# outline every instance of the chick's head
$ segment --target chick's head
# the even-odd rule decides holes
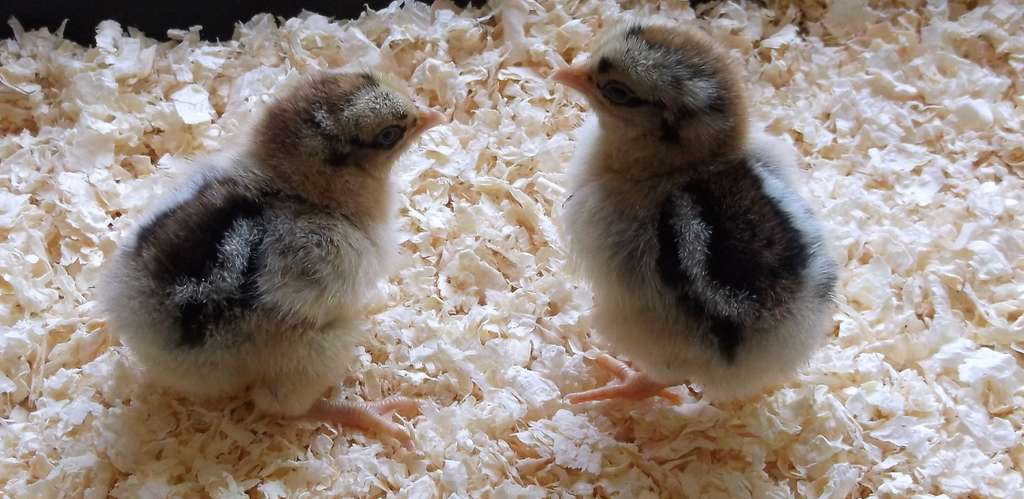
[[[735,149],[745,139],[746,123],[744,98],[739,74],[730,62],[728,53],[698,28],[652,24],[630,24],[612,29],[602,36],[589,59],[582,64],[556,71],[554,79],[582,93],[591,105],[603,126],[624,139],[650,141],[659,145],[679,147],[693,157],[725,153]]]
[[[381,75],[367,72],[347,73],[323,72],[300,82],[269,107],[257,127],[254,139],[255,155],[262,166],[277,176],[299,184],[318,186],[340,177],[353,176],[385,178],[398,157],[422,132],[444,121],[442,113],[415,105],[401,85]]]

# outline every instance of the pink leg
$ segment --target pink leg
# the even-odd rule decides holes
[[[419,410],[418,403],[411,399],[399,396],[393,396],[377,402],[330,402],[322,399],[314,405],[304,417],[310,419],[325,421],[388,435],[400,441],[404,447],[411,448],[412,440],[407,431],[401,426],[392,421],[390,417],[391,413],[396,411],[403,414],[416,414]]]
[[[599,366],[610,372],[621,381],[620,383],[586,391],[568,394],[565,399],[573,404],[610,399],[621,398],[637,400],[643,399],[653,396],[660,396],[675,404],[681,403],[682,399],[677,395],[667,390],[670,385],[666,385],[655,382],[645,375],[634,370],[624,363],[607,354],[603,354],[595,360]]]

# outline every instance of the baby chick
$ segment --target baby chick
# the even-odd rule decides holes
[[[113,330],[134,353],[155,382],[194,396],[217,396],[249,390],[257,409],[272,415],[313,418],[379,431],[409,444],[410,436],[389,418],[389,412],[418,409],[414,401],[397,396],[374,404],[334,403],[321,399],[327,389],[346,373],[351,364],[355,327],[369,293],[385,274],[395,245],[392,228],[394,207],[390,173],[395,160],[425,130],[443,121],[440,112],[417,108],[402,89],[379,75],[368,73],[322,73],[304,80],[268,107],[244,148],[236,154],[207,160],[197,175],[146,215],[114,255],[98,293]]]
[[[700,382],[709,400],[753,395],[793,373],[821,342],[829,328],[837,266],[825,250],[822,229],[789,178],[796,165],[781,142],[763,135],[750,139],[740,74],[729,62],[727,53],[699,29],[634,23],[611,31],[602,38],[585,64],[556,71],[554,79],[582,93],[595,111],[582,128],[571,170],[572,193],[564,206],[564,225],[572,257],[593,288],[595,329],[601,337],[631,360],[645,375],[606,355],[598,363],[621,379],[621,383],[567,396],[570,402],[666,395],[665,387],[686,382]]]

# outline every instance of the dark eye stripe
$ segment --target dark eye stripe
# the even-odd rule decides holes
[[[632,97],[623,102],[616,102],[612,104],[624,107],[637,107],[652,106],[653,104],[649,101],[644,100],[637,97]]]

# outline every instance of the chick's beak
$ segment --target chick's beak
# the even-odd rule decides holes
[[[418,113],[418,123],[416,127],[416,132],[421,133],[437,125],[447,121],[445,115],[431,108],[420,107]]]
[[[592,94],[593,90],[593,85],[590,79],[588,70],[584,67],[568,67],[555,71],[552,76],[552,79],[558,82],[568,86],[588,96]]]

